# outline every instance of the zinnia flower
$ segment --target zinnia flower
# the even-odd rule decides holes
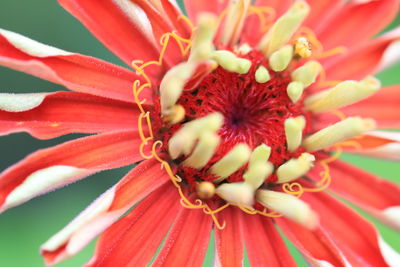
[[[0,130],[3,135],[24,131],[39,139],[48,139],[71,133],[95,134],[35,152],[2,173],[0,177],[0,212],[16,206],[37,196],[100,171],[137,163],[136,167],[95,201],[67,226],[40,247],[46,264],[53,265],[74,255],[99,234],[95,254],[86,266],[145,266],[156,254],[154,266],[201,266],[213,229],[216,241],[215,265],[241,266],[245,247],[252,266],[296,266],[281,237],[278,228],[290,239],[311,266],[399,266],[400,256],[389,247],[370,223],[333,196],[339,196],[353,203],[394,228],[400,230],[400,190],[398,186],[341,161],[338,157],[342,151],[395,160],[400,160],[400,134],[372,129],[400,127],[398,108],[400,93],[398,86],[383,88],[373,75],[396,61],[400,55],[398,44],[400,33],[399,28],[373,39],[398,13],[399,0],[366,1],[312,0],[302,1],[251,0],[185,1],[188,19],[173,0],[59,0],[60,4],[76,17],[104,44],[134,70],[129,70],[100,60],[50,47],[9,31],[0,29],[0,64],[62,85],[74,92],[19,94],[0,94]]]

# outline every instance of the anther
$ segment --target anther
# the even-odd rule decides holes
[[[292,81],[294,82],[290,82],[287,88],[287,93],[292,102],[295,103],[300,99],[302,95],[304,90],[304,86],[303,83],[296,81]]]
[[[319,219],[317,213],[313,211],[309,205],[300,199],[292,195],[284,193],[267,190],[257,190],[256,199],[259,203],[268,208],[275,211],[296,222],[311,230],[316,228],[319,222]]]
[[[268,82],[271,78],[268,70],[263,66],[259,66],[256,71],[255,74],[255,78],[258,83],[264,83]]]
[[[305,100],[305,105],[306,109],[310,110],[317,113],[340,108],[346,106],[350,105],[364,99],[368,97],[380,89],[381,87],[380,81],[371,76],[370,76],[359,82],[355,81],[345,81],[340,83],[334,87],[311,96]]]
[[[265,163],[269,159],[271,152],[271,147],[268,146],[264,144],[257,146],[252,152],[249,161],[249,168],[254,164],[259,162],[263,162]]]
[[[308,87],[310,85],[315,82],[316,79],[320,72],[321,72],[322,68],[321,64],[316,61],[308,61],[307,63],[293,71],[291,77],[292,75],[292,80],[295,81],[303,83],[304,87]]]
[[[344,141],[351,138],[361,134],[367,131],[374,129],[376,125],[375,121],[371,119],[363,119],[359,117],[350,117],[330,126],[323,129],[317,132],[306,138],[303,142],[303,146],[309,151],[314,151],[322,149],[333,145],[339,142]]]
[[[260,49],[266,56],[270,56],[274,52],[287,43],[296,31],[300,26],[308,14],[310,10],[309,5],[304,1],[299,0],[295,2],[289,10],[278,19],[272,27],[262,39],[259,44]]]
[[[191,121],[187,123],[173,135],[169,141],[168,145],[169,153],[172,159],[176,159],[183,154],[188,155],[192,150],[195,144],[195,142],[203,133],[208,132],[215,132],[222,126],[223,122],[223,115],[219,113],[212,113],[202,118]]]
[[[211,199],[214,195],[216,190],[214,184],[210,182],[203,181],[203,182],[198,183],[196,186],[196,192],[197,196],[201,199]]]
[[[296,58],[309,58],[312,54],[311,44],[310,43],[307,38],[303,37],[301,37],[297,39],[294,44],[294,54]]]
[[[313,165],[314,160],[315,162],[315,158],[312,154],[306,153],[302,153],[299,158],[295,158],[291,159],[279,167],[278,168],[276,172],[278,179],[277,183],[284,183],[292,181],[299,178],[305,174],[310,170]]]
[[[210,172],[215,175],[220,177],[213,182],[219,183],[220,182],[241,168],[249,159],[251,152],[250,148],[245,144],[241,143],[236,145],[221,159],[217,162],[210,168]]]
[[[181,105],[175,105],[170,108],[170,109],[166,111],[163,118],[164,122],[166,122],[170,124],[175,124],[181,121],[185,118],[185,110],[183,106]]]
[[[275,52],[271,54],[269,58],[269,62],[270,66],[274,71],[279,72],[285,70],[291,61],[293,57],[293,47],[290,45],[286,45],[281,48]]]
[[[295,151],[301,144],[302,140],[302,133],[305,126],[305,118],[302,116],[298,116],[300,117],[286,119],[284,123],[285,132],[288,150],[291,152]]]
[[[216,194],[226,201],[226,202],[238,205],[252,206],[254,202],[254,194],[255,194],[254,190],[251,185],[244,182],[239,182],[237,183],[225,183],[217,187],[216,192]]]
[[[183,163],[183,165],[192,167],[198,169],[203,168],[213,156],[220,142],[220,138],[219,135],[213,132],[205,132],[200,136],[199,141],[195,148],[193,152]]]
[[[237,57],[235,54],[229,51],[225,50],[218,50],[213,53],[213,59],[216,60],[219,65],[226,70],[231,72],[235,72],[241,74],[246,74],[249,70],[251,66],[251,61],[249,60]]]
[[[213,42],[214,36],[216,32],[217,26],[217,18],[213,14],[207,13],[200,13],[198,20],[198,26],[195,31],[192,43],[191,51],[189,59],[189,62],[205,60],[210,58],[213,50],[214,50]]]
[[[273,172],[274,168],[273,164],[270,162],[263,162],[257,161],[256,163],[249,165],[249,166],[243,176],[244,179],[246,183],[250,184],[253,188],[255,190],[259,188],[263,183]]]

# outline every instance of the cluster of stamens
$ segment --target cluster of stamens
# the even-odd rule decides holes
[[[247,212],[275,216],[280,213],[308,227],[314,227],[318,218],[308,205],[296,197],[296,193],[291,194],[288,185],[302,177],[318,162],[316,152],[358,135],[374,127],[374,121],[357,117],[350,117],[317,132],[310,132],[313,114],[330,111],[349,105],[367,97],[380,88],[379,82],[371,76],[359,81],[345,81],[314,94],[307,91],[317,80],[324,68],[313,58],[311,45],[305,36],[295,35],[309,12],[309,6],[303,1],[298,1],[272,25],[255,48],[245,44],[236,45],[251,1],[241,0],[232,3],[225,14],[225,23],[220,40],[215,41],[219,19],[209,14],[201,14],[191,41],[190,55],[186,61],[175,66],[166,73],[160,84],[158,93],[155,99],[159,99],[160,123],[153,133],[158,142],[163,143],[160,153],[165,155],[160,161],[171,170],[172,165],[175,173],[173,180],[180,189],[181,194],[194,192],[201,203],[212,201],[222,207],[234,205]],[[284,107],[276,112],[267,103],[277,103]],[[228,108],[240,104],[250,110]],[[246,89],[236,85],[247,80]],[[240,135],[243,128],[249,130],[241,137]],[[185,197],[185,206],[191,206]],[[266,209],[257,208],[256,202]],[[210,208],[206,213],[215,214]],[[193,203],[193,207],[205,207]],[[311,187],[308,191],[319,191]],[[223,109],[223,105],[227,106],[228,112]]]

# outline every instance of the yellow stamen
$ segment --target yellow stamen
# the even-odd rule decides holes
[[[310,229],[315,229],[319,221],[317,213],[312,210],[308,204],[292,195],[284,193],[267,190],[258,190],[256,196],[257,201],[267,208],[272,209],[280,213],[286,217]]]
[[[269,81],[271,77],[270,76],[269,71],[263,66],[259,66],[256,71],[255,74],[255,78],[258,83],[264,83]]]
[[[287,94],[294,104],[295,103],[300,99],[302,95],[304,90],[304,86],[303,83],[295,81],[294,81],[290,83],[289,84],[287,88]]]
[[[196,147],[193,152],[183,163],[183,165],[192,167],[198,169],[203,168],[213,156],[220,142],[220,138],[219,135],[213,132],[205,132],[200,136],[199,141]]]
[[[355,81],[345,81],[332,88],[313,95],[306,99],[305,104],[306,109],[310,110],[316,113],[323,112],[339,108],[350,105],[364,99],[368,97],[374,93],[381,88],[381,83],[375,78],[370,76],[359,82]]]
[[[222,159],[217,162],[210,168],[210,172],[216,175],[220,177],[213,182],[219,183],[220,182],[241,168],[249,159],[251,152],[250,148],[245,144],[238,144],[230,150]]]
[[[285,163],[278,167],[276,174],[277,174],[278,179],[277,183],[284,183],[289,182],[301,177],[309,171],[313,165],[314,160],[315,162],[315,158],[312,154],[306,153],[302,153],[299,158],[295,159],[295,158],[291,159]]]
[[[261,40],[259,44],[260,49],[266,56],[270,56],[274,52],[287,43],[296,31],[300,26],[308,14],[310,10],[309,5],[304,1],[296,1],[288,11],[278,19],[272,27],[268,32]]]
[[[302,133],[305,126],[305,119],[302,115],[298,117],[294,118],[289,118],[285,120],[284,124],[288,150],[292,152],[296,150],[300,145],[302,141]]]
[[[211,199],[214,195],[216,190],[214,184],[210,182],[206,182],[205,181],[198,183],[196,186],[196,192],[197,196],[201,199]]]
[[[320,63],[316,61],[308,61],[307,63],[293,71],[292,74],[292,79],[293,81],[297,81],[303,83],[304,87],[307,87],[313,83],[314,83],[317,77],[321,71],[322,67]]]
[[[306,138],[303,142],[303,146],[309,151],[314,151],[322,149],[328,147],[345,140],[352,138],[365,132],[374,129],[376,125],[375,121],[371,119],[363,119],[359,117],[350,117],[346,119],[330,126],[321,130]]]
[[[272,69],[273,70],[277,72],[283,71],[287,68],[293,57],[293,47],[290,45],[286,45],[281,48],[275,52],[270,55],[269,59],[269,63]]]
[[[299,37],[295,42],[294,47],[294,53],[296,57],[301,58],[309,58],[312,54],[311,45],[307,38],[303,37]]]
[[[174,105],[167,111],[163,118],[164,121],[171,124],[175,124],[181,121],[185,118],[185,110],[182,105]]]

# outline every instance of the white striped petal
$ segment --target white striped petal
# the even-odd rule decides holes
[[[49,93],[34,93],[20,94],[4,93],[0,93],[0,110],[2,110],[10,112],[20,112],[29,110],[34,108],[40,105],[48,94]]]

